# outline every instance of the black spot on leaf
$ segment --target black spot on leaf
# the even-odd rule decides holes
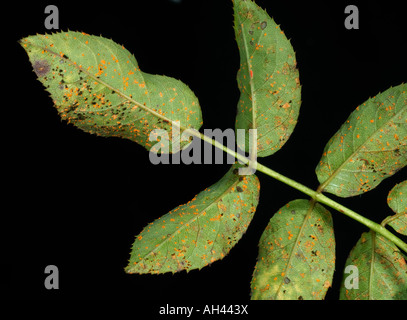
[[[42,77],[46,75],[50,70],[50,66],[48,62],[45,60],[38,60],[34,62],[33,65],[34,70],[38,77]]]

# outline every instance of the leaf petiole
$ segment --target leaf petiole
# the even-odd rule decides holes
[[[317,192],[305,186],[300,183],[285,176],[255,161],[251,165],[257,168],[257,170],[291,187],[309,196],[316,201],[324,204],[342,213],[364,225],[374,231],[382,235],[391,241],[404,251],[407,252],[407,244],[381,225],[367,218],[344,206],[329,198],[320,192],[321,188],[318,188]],[[207,142],[233,156],[237,159],[246,164],[250,162],[248,158],[228,148],[219,142],[195,130],[191,130],[191,134]]]

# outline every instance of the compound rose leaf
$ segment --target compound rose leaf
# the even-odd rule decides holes
[[[238,166],[234,165],[231,169],[221,180],[197,195],[189,202],[176,208],[148,225],[137,237],[133,245],[129,264],[125,269],[127,273],[155,273],[176,272],[184,270],[200,269],[215,261],[223,258],[240,239],[246,231],[252,219],[258,203],[260,186],[258,179],[255,175],[245,176],[238,176]]]
[[[322,157],[316,169],[316,173],[321,184],[320,190],[332,193],[341,197],[349,197],[361,194],[374,188],[382,181],[395,173],[407,164],[407,84],[401,84],[371,98],[357,108],[339,130],[331,139],[326,146]]]
[[[246,129],[245,146],[238,145],[243,150],[251,153],[249,129],[257,129],[257,144],[252,142],[252,147],[257,146],[257,156],[264,157],[272,154],[279,150],[289,138],[297,122],[301,101],[301,89],[295,55],[293,48],[281,29],[267,13],[252,1],[234,0],[234,11],[235,33],[240,55],[240,68],[237,75],[238,85],[241,93],[237,108],[236,129]]]
[[[319,300],[324,299],[328,289],[331,285],[335,266],[335,241],[331,213],[317,203],[313,206],[308,200],[294,200],[283,207],[272,217],[261,237],[259,244],[259,253],[251,284],[251,298],[257,300]]]
[[[198,100],[190,89],[180,81],[165,76],[148,74],[141,71],[134,56],[123,47],[108,39],[83,33],[70,31],[51,34],[30,36],[19,41],[28,55],[38,79],[50,94],[61,118],[73,124],[84,131],[107,137],[114,136],[132,140],[150,150],[155,136],[149,137],[153,130],[158,129],[167,130],[168,152],[177,151],[190,142],[180,142],[179,135],[171,135],[174,125],[173,121],[179,121],[177,130],[188,128],[199,129],[202,124],[202,117]]]
[[[389,206],[396,214],[385,219],[382,224],[383,226],[387,224],[394,228],[394,230],[403,235],[407,235],[407,179],[394,187],[389,193],[387,200]]]
[[[407,265],[404,257],[394,243],[373,231],[366,232],[368,233],[363,233],[356,245],[351,251],[345,265],[353,267],[358,275],[344,273],[340,294],[340,300],[403,300],[407,299]]]

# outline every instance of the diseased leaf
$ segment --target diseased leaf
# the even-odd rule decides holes
[[[61,118],[87,132],[107,137],[113,136],[129,139],[143,145],[148,151],[152,147],[149,136],[153,129],[165,129],[168,133],[168,140],[176,144],[169,143],[169,151],[177,151],[188,142],[179,142],[180,135],[174,135],[174,141],[172,141],[172,121],[179,121],[182,128],[191,128],[198,129],[202,124],[202,118],[198,100],[190,89],[180,81],[164,76],[147,74],[141,71],[135,58],[123,47],[108,39],[77,32],[60,32],[60,33],[31,36],[21,39],[21,44],[27,52],[36,74],[51,96]]]
[[[387,200],[389,206],[396,214],[387,218],[383,221],[382,225],[388,224],[394,228],[394,230],[403,235],[407,235],[407,179],[394,187],[389,193]]]
[[[279,27],[269,15],[252,1],[234,0],[235,32],[240,54],[240,68],[237,75],[238,84],[241,94],[238,104],[238,109],[236,121],[236,129],[246,129],[245,148],[238,146],[250,153],[249,134],[249,129],[257,129],[257,156],[264,157],[272,154],[279,150],[289,138],[297,122],[301,101],[301,89],[294,51],[289,41]]]
[[[251,285],[251,298],[257,300],[320,300],[324,298],[328,289],[331,285],[335,264],[335,241],[331,214],[323,207],[317,203],[311,210],[310,202],[306,200],[294,200],[279,210],[271,219],[260,239],[258,260],[255,268]]]
[[[352,250],[346,262],[346,266],[352,265],[356,267],[359,275],[358,279],[357,288],[353,288],[354,284],[352,282],[352,288],[346,288],[345,284],[345,280],[349,275],[345,273],[340,292],[340,300],[402,300],[407,299],[407,265],[403,256],[395,245],[390,241],[379,234],[369,230],[367,233],[363,233],[360,239]]]
[[[189,202],[176,208],[147,226],[137,237],[133,245],[129,264],[125,269],[127,273],[157,273],[174,272],[185,270],[199,269],[217,260],[222,259],[239,240],[245,232],[252,219],[258,203],[260,186],[258,179],[255,175],[245,176],[238,176],[237,165],[234,165],[228,173],[218,182],[200,193]]]
[[[345,197],[355,196],[375,188],[381,181],[395,173],[407,164],[407,84],[401,84],[386,91],[368,100],[357,108],[339,130],[331,139],[326,146],[322,157],[316,169],[316,173],[321,184],[320,190],[332,193],[338,196]]]

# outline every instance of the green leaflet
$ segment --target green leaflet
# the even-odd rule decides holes
[[[237,75],[238,84],[241,94],[238,106],[236,121],[236,129],[246,129],[245,144],[245,150],[250,153],[248,129],[257,129],[257,155],[261,157],[271,155],[280,149],[289,138],[297,122],[301,100],[301,89],[294,51],[291,45],[280,28],[266,12],[251,1],[234,0],[235,32],[240,54],[240,68]],[[238,146],[243,150],[243,146]]]
[[[348,197],[358,195],[374,188],[383,180],[392,175],[407,164],[407,84],[401,84],[386,91],[368,100],[357,108],[339,130],[331,139],[326,146],[322,157],[316,169],[316,173],[321,184],[320,191],[326,191],[342,197]]]
[[[260,186],[258,179],[255,175],[245,176],[238,176],[237,164],[230,169],[230,170],[221,180],[203,191],[186,204],[179,206],[147,226],[136,238],[132,250],[129,264],[125,269],[127,273],[154,273],[177,272],[183,270],[199,269],[217,260],[222,259],[239,240],[245,232],[252,219],[258,203]]]
[[[251,285],[251,298],[257,300],[319,300],[324,298],[328,289],[331,285],[335,264],[335,243],[331,213],[317,203],[311,210],[309,200],[294,200],[279,210],[271,219],[260,239],[258,260],[255,268]]]
[[[389,193],[387,200],[389,206],[396,214],[385,219],[382,224],[383,226],[388,224],[394,228],[394,230],[403,235],[407,235],[407,179],[394,187]]]
[[[398,249],[393,243],[382,236],[372,231],[366,233],[363,233],[360,239],[352,250],[346,262],[346,266],[352,265],[357,267],[359,275],[358,284],[358,288],[346,287],[345,281],[349,275],[345,273],[340,292],[340,300],[402,300],[407,299],[407,265],[405,259]]]
[[[199,129],[202,124],[202,117],[198,100],[190,89],[180,81],[164,76],[147,74],[141,71],[135,58],[123,47],[108,39],[77,32],[63,32],[52,34],[30,36],[21,40],[21,44],[27,52],[36,74],[50,94],[61,117],[84,131],[103,136],[114,136],[129,139],[140,144],[149,150],[154,144],[149,141],[149,134],[155,129],[173,130],[171,121],[180,121],[181,128],[190,128]],[[174,135],[173,144],[169,143],[169,151],[177,151],[188,142],[180,142],[180,135]],[[172,133],[168,139],[172,141]]]

